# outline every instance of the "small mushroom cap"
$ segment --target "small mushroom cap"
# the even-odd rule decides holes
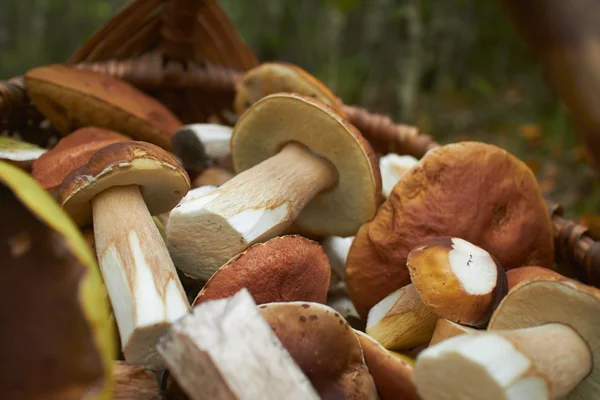
[[[234,110],[239,116],[253,104],[264,97],[276,93],[294,93],[314,98],[330,106],[338,113],[343,116],[342,105],[334,93],[315,77],[300,67],[287,63],[268,62],[270,63],[264,63],[246,72],[243,79],[238,84],[236,90],[236,97],[234,101]]]
[[[28,175],[16,167],[0,161],[0,219],[3,223],[0,229],[0,252],[1,256],[0,287],[5,304],[2,310],[5,328],[0,333],[2,360],[0,379],[3,399],[56,399],[111,398],[111,364],[116,355],[116,333],[109,314],[108,298],[93,254],[77,228],[49,194],[45,191]]]
[[[378,399],[375,385],[366,365],[358,337],[346,321],[334,310],[322,304],[305,302],[290,302],[288,303],[269,303],[259,306],[262,315],[272,328],[282,344],[309,379],[321,397],[326,400],[343,399]]]
[[[331,162],[337,172],[338,178],[334,187],[319,194],[305,207],[295,222],[300,231],[316,235],[352,236],[362,224],[372,218],[377,208],[381,189],[381,180],[377,163],[373,150],[356,128],[337,114],[328,106],[313,99],[291,94],[275,94],[264,98],[256,103],[243,115],[235,126],[231,144],[234,168],[238,173],[248,169],[278,153],[285,144],[296,142],[302,144],[315,154]]]
[[[410,252],[407,259],[407,264],[411,277],[412,282],[424,303],[439,316],[455,322],[478,327],[486,325],[493,311],[507,292],[507,284],[506,273],[500,264],[486,251],[462,239],[446,237],[439,237],[430,239]]]
[[[361,344],[367,366],[377,388],[379,394],[382,400],[394,400],[398,399],[413,400],[418,400],[420,399],[415,386],[412,380],[413,368],[411,364],[404,360],[402,355],[398,356],[387,350],[374,339],[364,333],[359,331],[355,331]]]
[[[25,76],[27,93],[39,109],[59,131],[66,135],[73,130],[85,126],[96,126],[121,132],[135,139],[152,143],[171,151],[171,137],[182,124],[176,116],[158,101],[125,82],[100,73],[59,65],[52,65],[29,70]]]
[[[224,158],[230,155],[230,141],[232,133],[232,128],[224,125],[204,123],[198,123],[184,126],[177,130],[172,139],[174,152],[182,161],[182,163],[187,170],[201,172],[212,165],[214,160],[220,158]]]
[[[277,302],[303,301],[325,303],[330,279],[330,269],[328,260],[321,246],[316,242],[304,238],[298,235],[293,235],[274,238],[264,243],[256,244],[232,259],[218,270],[209,280],[193,302],[194,306],[209,300],[225,298],[233,295],[243,288],[248,290],[257,304]]]
[[[114,143],[126,141],[131,141],[128,137],[112,131],[100,128],[90,127],[86,127],[77,130],[68,136],[63,138],[49,151],[33,162],[31,175],[47,190],[51,190],[58,189],[67,175],[72,171],[87,163],[93,154],[102,148]]]
[[[406,264],[409,252],[429,238],[440,236],[458,237],[484,249],[494,256],[506,270],[526,265],[552,266],[554,258],[554,239],[552,223],[536,179],[528,166],[507,152],[495,146],[476,142],[461,142],[440,147],[429,151],[420,162],[408,171],[394,188],[387,201],[380,207],[372,221],[361,227],[350,250],[346,267],[346,279],[349,295],[361,315],[366,315],[370,308],[394,290],[407,284],[410,280]]]
[[[567,278],[556,272],[547,268],[540,267],[534,266],[527,266],[523,267],[517,268],[508,271],[506,273],[508,284],[508,290],[510,290],[518,284],[522,282],[528,281],[540,278],[544,278],[551,277],[561,278],[566,280]]]
[[[189,179],[182,167],[170,154],[158,147],[149,143],[141,142],[120,142],[105,147],[94,154],[87,164],[71,172],[64,180],[59,193],[59,201],[67,212],[80,227],[92,222],[91,201],[94,196],[104,190],[114,186],[139,185],[141,194],[151,214],[156,215],[164,213],[174,208],[189,189],[190,185]]]
[[[511,330],[539,326],[551,323],[560,323],[569,327],[576,331],[587,344],[591,352],[593,365],[591,373],[570,393],[567,399],[591,399],[597,397],[600,386],[600,337],[599,333],[600,321],[600,289],[582,284],[569,279],[546,276],[520,283],[507,294],[494,313],[489,324],[488,330]]]
[[[30,170],[32,163],[33,162],[47,152],[47,150],[36,145],[10,138],[0,136],[0,160],[3,160],[26,170]]]

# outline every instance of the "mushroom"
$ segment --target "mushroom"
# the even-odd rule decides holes
[[[156,375],[154,372],[144,369],[143,367],[130,365],[122,361],[115,361],[113,365],[113,378],[115,385],[113,400],[161,400],[162,398]]]
[[[425,400],[448,399],[518,399],[592,399],[597,398],[600,385],[600,368],[596,366],[600,352],[600,340],[598,334],[600,323],[600,290],[565,278],[546,277],[521,283],[511,290],[494,313],[487,332],[458,336],[444,341],[423,351],[417,359],[414,376],[418,391]]]
[[[192,312],[175,322],[158,344],[158,349],[175,379],[180,386],[192,400],[211,400],[215,399],[242,400],[264,399],[269,400],[289,399],[294,400],[318,400],[318,396],[311,384],[258,311],[252,297],[245,288],[231,297],[206,302],[194,308]]]
[[[356,330],[364,355],[365,360],[370,373],[374,381],[378,392],[382,400],[394,400],[398,399],[409,400],[420,400],[416,388],[412,380],[413,370],[412,362],[408,362],[406,357],[387,350],[375,340],[363,332]]]
[[[190,307],[164,242],[151,215],[163,213],[174,207],[189,188],[189,180],[184,170],[167,152],[152,144],[141,142],[120,142],[105,147],[94,154],[87,164],[71,172],[64,180],[59,195],[60,203],[77,224],[84,226],[93,220],[96,251],[120,333],[122,349],[126,360],[132,364],[140,364],[150,369],[162,369],[162,362],[155,349],[155,343],[172,322],[188,312]]]
[[[282,233],[294,222],[301,234],[352,236],[364,221],[372,218],[377,207],[380,190],[379,172],[372,149],[355,128],[322,103],[298,95],[278,94],[269,96],[256,103],[238,122],[234,128],[231,144],[235,170],[240,173],[215,191],[194,201],[180,205],[171,212],[167,229],[170,252],[177,267],[190,277],[206,280],[221,266],[231,258],[253,244],[267,240]]]
[[[435,326],[433,334],[429,343],[429,346],[432,346],[449,338],[464,334],[469,334],[479,332],[476,329],[463,325],[454,322],[444,318],[439,318]]]
[[[32,163],[46,152],[47,150],[36,145],[3,136],[0,136],[0,160],[2,160],[17,166],[27,171],[31,170]]]
[[[189,171],[196,173],[200,173],[215,164],[222,166],[227,166],[231,165],[230,143],[232,132],[232,128],[228,126],[215,124],[203,123],[197,123],[183,126],[175,133],[172,140],[174,153],[181,159],[184,167]]]
[[[389,153],[379,159],[379,165],[381,173],[382,183],[382,193],[384,197],[388,197],[397,183],[405,174],[408,170],[418,163],[418,160],[414,157],[407,155],[402,156],[394,153]]]
[[[0,288],[4,305],[1,310],[4,326],[0,334],[2,369],[0,376],[3,399],[57,399],[110,398],[112,390],[111,361],[116,355],[116,337],[109,313],[109,304],[98,268],[91,251],[77,228],[51,197],[25,172],[13,165],[0,161],[0,241],[1,267]]]
[[[518,284],[522,282],[531,280],[536,278],[555,277],[562,277],[562,275],[550,269],[534,266],[527,266],[510,270],[506,273],[508,284],[508,290],[510,290]]]
[[[92,127],[85,127],[74,132],[70,135],[61,139],[52,149],[33,162],[31,174],[40,183],[42,187],[49,191],[54,197],[58,197],[58,192],[64,178],[72,171],[87,163],[90,158],[94,153],[102,148],[114,143],[126,141],[131,141],[128,137],[112,131],[104,129]]]
[[[321,246],[316,242],[309,240],[297,235],[275,237],[267,242],[254,245],[232,259],[219,269],[209,280],[194,301],[193,306],[197,305],[209,300],[224,298],[231,296],[243,288],[248,290],[257,304],[273,302],[307,301],[312,302],[325,303],[330,279],[330,267],[326,256]]]
[[[478,247],[459,238],[440,237],[430,239],[409,253],[407,263],[413,283],[391,294],[370,310],[367,321],[366,332],[389,349],[407,349],[430,342],[438,317],[445,318],[455,322],[477,327],[486,326],[493,311],[507,292],[507,283],[505,271],[490,254]]]
[[[319,303],[301,302],[289,302],[287,303],[269,303],[258,306],[260,311],[283,345],[312,383],[321,398],[325,400],[336,399],[377,399],[377,392],[373,379],[369,373],[358,337],[355,332],[341,316],[332,309]]]
[[[554,238],[552,224],[535,177],[526,164],[496,146],[474,142],[462,142],[444,146],[431,150],[403,176],[386,201],[378,210],[374,218],[359,230],[349,252],[346,267],[346,280],[349,296],[363,317],[372,307],[395,290],[409,283],[409,270],[405,267],[409,251],[428,239],[437,236],[448,236],[460,238],[484,249],[494,256],[506,270],[527,265],[551,266],[554,259]]]
[[[193,187],[199,187],[208,185],[217,186],[217,187],[221,186],[234,177],[234,174],[231,172],[222,168],[216,167],[210,167],[205,170],[196,177],[193,181]]]
[[[26,91],[37,107],[64,136],[76,129],[85,126],[94,126],[114,130],[138,140],[149,142],[168,150],[172,150],[171,137],[182,124],[174,114],[158,101],[125,82],[100,73],[61,65],[53,65],[36,68],[27,72],[25,76]]]
[[[236,96],[234,102],[234,110],[240,116],[255,103],[266,96],[277,93],[294,93],[314,98],[323,103],[331,107],[340,115],[344,116],[341,103],[334,93],[321,82],[305,70],[297,66],[287,63],[267,62],[269,63],[263,63],[247,71],[242,80],[236,85]]]
[[[346,237],[330,236],[324,239],[322,243],[324,249],[329,259],[332,271],[341,279],[344,280],[344,272],[348,253],[355,236]]]

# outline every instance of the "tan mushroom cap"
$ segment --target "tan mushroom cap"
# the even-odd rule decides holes
[[[495,146],[476,142],[463,142],[440,147],[428,152],[421,161],[405,174],[371,222],[361,227],[350,250],[346,267],[346,278],[349,294],[362,316],[366,315],[371,307],[395,290],[410,282],[406,264],[408,253],[427,239],[437,236],[450,236],[464,239],[485,250],[495,257],[506,270],[526,265],[552,266],[554,256],[554,241],[552,223],[535,177],[525,164],[507,152]]]
[[[248,290],[257,304],[276,302],[305,301],[320,303],[325,303],[331,274],[328,259],[323,249],[318,243],[297,235],[274,238],[264,243],[254,245],[232,259],[218,270],[209,280],[194,301],[193,307],[205,301],[229,297],[233,295],[243,288]]]
[[[63,138],[49,151],[33,162],[31,175],[47,190],[58,189],[67,175],[72,171],[87,163],[94,153],[102,148],[114,143],[126,141],[130,141],[130,138],[113,131],[100,128],[90,127],[86,127],[77,130],[68,136]]]
[[[116,337],[113,324],[109,315],[109,304],[100,273],[93,254],[76,227],[51,196],[28,175],[16,167],[0,161],[0,219],[3,223],[0,229],[0,252],[1,256],[0,283],[4,304],[2,311],[4,328],[0,332],[2,363],[0,378],[3,399],[52,399],[111,398],[111,361],[116,355]]]
[[[552,277],[564,279],[569,279],[556,272],[550,269],[541,267],[533,266],[526,266],[524,267],[516,268],[506,272],[508,283],[508,290],[510,290],[518,284],[522,282],[543,278]]]
[[[544,277],[519,284],[512,289],[500,304],[491,319],[488,330],[511,330],[539,326],[551,323],[561,323],[575,330],[587,344],[592,355],[593,366],[590,374],[568,395],[566,399],[592,399],[597,397],[600,389],[600,289],[585,285],[572,280],[553,277]]]
[[[321,397],[326,400],[351,399],[377,399],[377,392],[372,378],[365,363],[361,346],[357,335],[345,320],[334,310],[322,304],[303,302],[290,302],[288,303],[270,303],[259,306],[260,311],[286,349],[309,379]]]
[[[361,331],[355,331],[358,336],[364,355],[367,366],[377,388],[379,394],[382,400],[394,400],[398,399],[411,400],[418,400],[420,399],[415,386],[412,380],[413,366],[402,358],[385,349],[383,346],[374,339]]]
[[[26,170],[30,170],[33,162],[47,152],[47,150],[36,145],[10,138],[6,137],[0,136],[0,159],[10,163]]]
[[[183,168],[170,154],[158,147],[149,143],[141,142],[120,142],[105,147],[94,154],[87,164],[71,172],[64,180],[60,190],[59,202],[67,212],[79,226],[84,226],[92,222],[91,201],[95,195],[113,186],[139,185],[141,194],[151,214],[156,215],[164,213],[174,208],[189,189],[190,185],[189,179]]]
[[[27,93],[39,109],[59,131],[66,135],[73,130],[85,126],[96,126],[113,130],[130,136],[134,139],[150,142],[168,150],[172,150],[171,137],[182,124],[180,120],[161,103],[127,83],[100,73],[59,65],[52,65],[33,69],[27,72],[25,76]]]
[[[246,72],[243,79],[238,84],[236,88],[236,96],[234,102],[234,110],[239,116],[252,105],[259,100],[271,94],[280,93],[294,93],[314,98],[330,106],[338,113],[343,116],[342,104],[332,91],[324,84],[305,70],[297,66],[288,63],[274,62],[260,64],[260,65]]]
[[[325,236],[353,236],[361,225],[372,218],[377,208],[381,190],[381,179],[375,155],[371,147],[354,126],[338,115],[328,106],[313,99],[294,94],[275,94],[264,98],[253,105],[252,109],[245,113],[235,126],[231,142],[234,167],[238,173],[248,169],[278,153],[285,144],[296,142],[305,146],[313,153],[329,161],[336,170],[338,178],[334,187],[319,194],[305,207],[295,222],[295,226],[303,232]]]

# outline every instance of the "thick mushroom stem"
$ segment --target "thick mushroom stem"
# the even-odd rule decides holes
[[[163,368],[163,363],[155,348],[155,344],[172,322],[178,319],[189,311],[190,307],[175,269],[163,240],[144,202],[137,185],[111,187],[92,198],[93,220],[97,255],[119,330],[125,359],[132,364],[139,364],[154,370]]]
[[[421,396],[426,400],[459,398],[464,399],[503,399],[507,398],[550,399],[561,399],[570,392],[590,373],[592,366],[592,356],[588,346],[575,330],[563,324],[552,323],[546,325],[510,331],[492,331],[484,333],[458,336],[442,342],[423,351],[417,359],[414,374],[415,382]]]
[[[298,216],[304,207],[320,192],[334,184],[337,178],[335,171],[327,161],[314,155],[301,145],[289,143],[277,154],[238,175],[213,192],[190,202],[179,205],[171,212],[167,229],[169,237],[169,249],[177,267],[190,277],[207,280],[214,272],[231,258],[251,245],[274,237],[284,232]]]

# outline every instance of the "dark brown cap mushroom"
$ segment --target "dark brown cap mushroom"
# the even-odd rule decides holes
[[[395,290],[409,283],[408,270],[405,266],[410,251],[428,239],[437,236],[448,236],[461,238],[490,252],[506,270],[526,265],[552,266],[554,256],[554,240],[552,224],[536,178],[526,164],[496,146],[474,142],[461,142],[440,147],[430,151],[403,176],[374,218],[359,230],[349,253],[346,268],[346,279],[349,295],[361,315],[365,316],[369,309]]]
[[[109,313],[109,306],[100,274],[93,255],[77,228],[51,197],[27,174],[16,167],[0,161],[0,253],[2,257],[0,273],[0,289],[4,303],[2,313],[4,324],[0,334],[2,366],[0,373],[3,399],[57,399],[110,398],[112,390],[111,361],[116,355],[116,337]]]
[[[33,69],[26,73],[25,80],[27,93],[38,108],[62,134],[66,135],[78,128],[86,126],[95,126],[120,132],[135,139],[150,142],[168,150],[172,150],[171,137],[182,124],[174,114],[156,100],[125,82],[100,73],[61,65],[52,65]]]

